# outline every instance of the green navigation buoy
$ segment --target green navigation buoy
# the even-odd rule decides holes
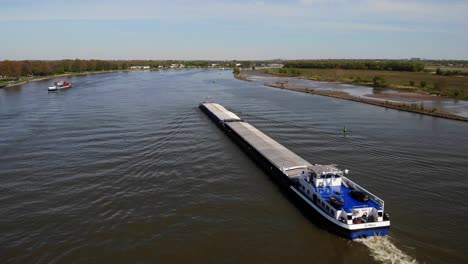
[[[343,133],[347,133],[347,129],[346,126],[344,126],[343,131]]]

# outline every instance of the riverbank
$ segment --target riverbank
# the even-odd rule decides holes
[[[468,76],[446,76],[436,75],[425,72],[380,71],[374,70],[355,70],[333,69],[299,69],[273,68],[254,71],[256,72],[285,77],[293,77],[310,80],[332,82],[357,85],[363,86],[387,88],[410,91],[439,96],[447,96],[448,98],[468,100]]]
[[[273,84],[265,84],[265,86],[275,88],[288,90],[330,97],[364,103],[383,107],[403,111],[417,113],[431,116],[438,117],[455,120],[468,122],[468,117],[459,116],[448,112],[442,112],[439,108],[435,107],[430,109],[426,109],[423,104],[415,104],[401,103],[378,100],[374,100],[369,98],[365,98],[353,96],[345,92],[317,90],[309,88],[293,87],[288,87],[287,82],[277,82]],[[245,72],[235,76],[235,78],[240,80],[247,81],[252,81],[248,77]]]
[[[12,82],[8,82],[0,83],[0,88],[5,88],[17,86],[25,84],[30,82],[46,80],[50,79],[63,77],[78,76],[97,74],[113,73],[118,72],[128,72],[133,70],[109,70],[107,71],[90,71],[84,72],[70,73],[58,74],[54,75],[40,76],[27,78]]]
[[[252,80],[250,80],[243,75],[241,74],[234,74],[234,78],[235,78],[239,80],[250,82],[252,82]]]

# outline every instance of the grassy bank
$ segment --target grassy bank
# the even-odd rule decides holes
[[[404,89],[445,96],[452,98],[468,100],[468,76],[445,76],[435,75],[431,73],[423,72],[384,71],[370,70],[355,70],[333,69],[318,69],[277,68],[273,69],[269,69],[257,70],[261,72],[281,76],[297,77],[320,81],[336,82],[377,87],[386,87],[396,89]]]
[[[20,85],[30,82],[34,81],[38,81],[51,79],[56,78],[72,76],[76,76],[92,74],[98,74],[111,73],[115,72],[130,71],[128,70],[108,70],[106,71],[95,71],[77,72],[73,72],[60,74],[41,76],[27,77],[21,78],[17,80],[11,81],[0,81],[0,88],[9,87]]]

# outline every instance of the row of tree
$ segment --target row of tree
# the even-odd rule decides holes
[[[443,66],[453,66],[464,67],[468,67],[468,60],[424,60],[423,62],[429,65],[433,65],[438,66],[442,65]]]
[[[216,64],[225,67],[229,67],[235,65],[238,63],[249,66],[251,62],[245,61],[240,62],[236,61],[227,62],[225,61],[182,61],[169,60],[165,61],[143,60],[83,60],[77,59],[75,60],[43,61],[34,61],[30,60],[22,61],[0,61],[0,78],[16,78],[30,76],[43,76],[55,74],[72,73],[92,71],[121,70],[125,70],[132,66],[149,66],[152,68],[157,68],[160,66],[168,67],[172,64],[183,64],[187,67],[208,67],[213,64]]]
[[[468,72],[465,71],[463,72],[459,70],[442,70],[439,68],[437,68],[436,71],[436,75],[449,76],[463,75],[468,76]]]
[[[424,70],[424,64],[420,62],[410,61],[382,60],[384,61],[358,60],[297,60],[295,61],[289,61],[283,65],[286,68],[305,68],[328,69],[341,69],[364,70],[375,70],[398,71],[407,71],[416,72]]]
[[[129,64],[128,62],[116,61],[88,60],[72,60],[50,61],[0,61],[0,76],[5,77],[39,76],[42,76],[54,74],[60,74],[68,72],[77,72],[93,71],[114,70],[127,68]]]

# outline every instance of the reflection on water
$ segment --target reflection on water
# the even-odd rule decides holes
[[[7,94],[12,94],[21,92],[22,86],[20,85],[16,86],[8,87],[0,89],[3,92]]]

